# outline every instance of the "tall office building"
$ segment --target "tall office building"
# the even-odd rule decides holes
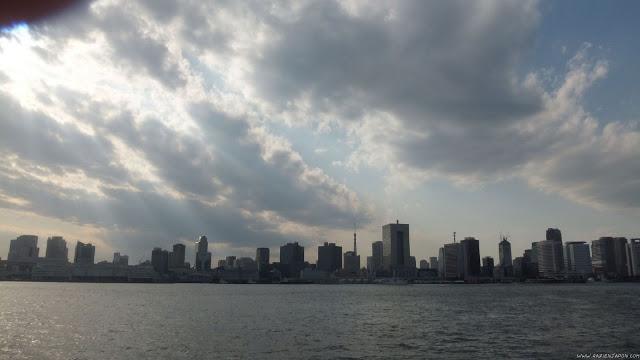
[[[156,247],[152,250],[151,261],[153,268],[156,272],[160,274],[164,274],[168,272],[169,264],[169,252],[160,248]]]
[[[61,260],[68,261],[68,251],[67,247],[66,242],[63,237],[59,236],[52,236],[47,239],[47,245],[45,257],[48,259],[56,259]]]
[[[628,275],[635,277],[640,277],[640,239],[634,238],[636,239],[630,239],[627,245],[627,257]]]
[[[467,237],[460,242],[462,252],[463,264],[462,274],[464,280],[471,281],[477,280],[480,275],[481,269],[480,260],[479,245],[479,241],[473,237]]]
[[[372,247],[371,266],[369,270],[370,273],[376,273],[383,270],[384,263],[383,246],[383,241],[376,241],[372,243]]]
[[[503,267],[509,267],[513,265],[512,262],[512,258],[511,245],[509,241],[508,242],[507,237],[502,237],[502,239],[499,244],[499,264]]]
[[[553,256],[554,262],[554,268],[557,273],[564,273],[564,267],[565,263],[564,258],[562,240],[562,235],[560,230],[556,228],[548,228],[546,231],[546,241],[553,241],[557,243],[557,245],[553,246],[552,249],[554,252]]]
[[[491,256],[487,256],[482,258],[482,270],[481,272],[483,276],[493,277],[494,267],[494,260]]]
[[[419,268],[422,269],[429,269],[429,263],[426,259],[422,259],[421,261],[420,259]]]
[[[444,263],[445,265],[444,254],[444,247],[442,247],[439,249],[438,256],[438,268],[437,268],[439,276],[442,278],[445,278]]]
[[[596,276],[601,277],[614,279],[628,277],[627,252],[627,239],[622,237],[602,237],[597,240],[592,241],[592,259],[593,271]]]
[[[196,271],[209,271],[211,268],[211,259],[212,257],[211,252],[208,251],[208,241],[206,236],[201,235],[196,243],[196,250],[195,263]]]
[[[318,246],[318,252],[317,269],[324,272],[332,273],[341,269],[342,267],[342,247],[338,246],[334,243],[325,242],[323,246]]]
[[[95,252],[95,246],[89,243],[84,243],[77,240],[74,257],[74,263],[79,264],[89,265],[94,264]]]
[[[568,275],[573,276],[585,276],[592,273],[592,265],[589,247],[584,241],[575,241],[571,242],[566,242],[564,254],[565,262],[565,268]]]
[[[443,248],[443,255],[442,262],[441,266],[443,270],[442,275],[443,279],[448,280],[458,280],[462,278],[463,264],[462,248],[460,243],[451,243],[449,244],[445,244]]]
[[[185,268],[185,261],[186,247],[183,243],[173,244],[172,251],[169,255],[169,268]]]
[[[538,268],[538,275],[545,278],[555,278],[563,275],[564,265],[564,260],[562,256],[562,243],[555,240],[545,240],[534,243],[536,248]]]
[[[113,256],[113,262],[111,262],[115,265],[126,266],[128,266],[129,261],[129,257],[127,255],[123,255],[118,252],[115,252]]]
[[[270,262],[270,252],[269,248],[257,248],[256,252],[256,256],[255,260],[257,264],[259,272],[260,271],[262,271],[267,270]]]
[[[36,263],[39,253],[39,248],[37,247],[38,237],[34,235],[21,235],[15,239],[10,241],[10,245],[8,257],[7,259],[8,263]]]
[[[409,224],[400,224],[398,220],[395,224],[387,224],[382,227],[383,249],[383,264],[385,270],[392,272],[396,270],[403,270],[408,267],[410,260]]]
[[[355,274],[359,273],[360,269],[360,256],[355,253],[356,252],[350,251],[348,251],[344,253],[344,272],[348,274]]]
[[[436,257],[430,257],[429,260],[430,269],[433,269],[438,270],[438,258]]]
[[[627,248],[628,242],[625,237],[613,237],[614,246],[613,246],[615,257],[615,270],[619,277],[624,278],[629,276],[627,258]]]
[[[304,247],[300,246],[297,241],[293,243],[288,243],[280,247],[280,263],[284,278],[285,277],[294,278],[300,278],[300,273],[304,267]]]

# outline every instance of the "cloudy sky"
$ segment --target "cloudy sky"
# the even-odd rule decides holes
[[[479,237],[482,255],[496,256],[499,233],[510,234],[516,256],[533,242],[543,239],[547,227],[560,227],[566,240],[591,240],[603,235],[640,236],[640,100],[638,2],[434,1],[323,1],[269,2],[148,0],[91,2],[39,22],[8,25],[0,33],[0,255],[6,259],[9,241],[19,234],[38,234],[43,255],[47,236],[62,235],[69,241],[72,254],[76,239],[97,244],[97,259],[109,259],[114,251],[128,253],[134,262],[150,257],[151,248],[185,242],[192,260],[194,239],[201,233],[209,237],[215,260],[228,255],[254,255],[256,246],[276,247],[291,240],[305,244],[307,260],[315,263],[316,245],[328,240],[350,248],[353,226],[357,222],[360,254],[369,256],[371,242],[381,239],[381,225],[397,220],[411,224],[411,252],[419,259],[434,255],[453,234]]]

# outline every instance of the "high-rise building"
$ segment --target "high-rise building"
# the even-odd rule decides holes
[[[47,239],[47,245],[45,258],[50,259],[56,259],[61,260],[68,261],[68,251],[67,247],[66,242],[63,237],[59,236],[52,236]]]
[[[185,268],[185,261],[186,245],[179,243],[173,245],[172,251],[169,255],[170,260],[169,265],[170,268]]]
[[[236,256],[227,256],[225,259],[225,268],[235,268],[236,266]]]
[[[332,273],[342,268],[342,247],[338,246],[334,243],[325,242],[323,246],[318,246],[318,252],[317,269],[321,271]]]
[[[283,274],[284,277],[293,278],[299,278],[301,270],[304,268],[304,247],[300,246],[297,241],[293,243],[288,243],[280,247],[280,263]]]
[[[592,259],[593,271],[596,276],[601,277],[614,279],[628,277],[627,254],[627,239],[622,237],[602,237],[597,240],[592,240]]]
[[[564,272],[564,267],[565,263],[564,258],[562,240],[562,235],[560,230],[556,228],[548,228],[546,231],[546,241],[553,241],[557,243],[552,249],[554,251],[553,258],[555,262],[553,266],[556,272],[559,274]]]
[[[443,256],[441,264],[443,270],[442,277],[446,280],[458,280],[462,278],[463,264],[462,248],[460,243],[451,243],[449,244],[445,244],[443,248]]]
[[[585,276],[592,273],[592,265],[589,247],[584,241],[574,241],[572,242],[566,242],[565,245],[564,257],[565,261],[565,267],[566,271],[569,276]]]
[[[34,235],[21,235],[15,239],[10,241],[10,245],[9,252],[7,260],[9,263],[14,262],[16,263],[21,262],[29,262],[36,263],[39,253],[39,248],[37,247],[38,237]]]
[[[479,241],[473,237],[467,237],[460,242],[462,252],[463,264],[462,275],[463,273],[463,279],[467,281],[472,281],[476,280],[480,275],[481,269],[480,260],[479,245]]]
[[[196,243],[196,254],[195,263],[196,271],[209,271],[211,268],[211,262],[212,254],[208,250],[208,241],[206,236],[201,235]]]
[[[256,256],[255,260],[257,264],[258,268],[259,271],[263,271],[267,269],[269,265],[270,261],[270,252],[269,248],[266,248],[262,247],[264,248],[257,248],[256,252]]]
[[[344,272],[348,274],[355,274],[359,273],[360,269],[360,256],[355,253],[356,252],[350,251],[348,251],[344,253]]]
[[[627,258],[628,272],[629,276],[640,277],[640,239],[634,238],[636,239],[631,239],[627,245]]]
[[[437,268],[439,276],[442,278],[445,278],[445,273],[444,266],[445,262],[444,257],[444,247],[442,247],[439,249],[438,256],[438,268]]]
[[[494,267],[494,260],[491,256],[487,256],[482,258],[482,270],[481,272],[483,276],[493,277]]]
[[[111,262],[115,265],[126,266],[128,266],[129,258],[127,255],[123,255],[118,252],[115,252],[113,256],[113,262]]]
[[[77,240],[74,257],[74,263],[79,264],[89,265],[94,264],[95,252],[95,246],[89,243],[84,243]]]
[[[429,263],[426,259],[422,259],[421,261],[420,259],[419,268],[422,269],[429,269]]]
[[[562,235],[560,230],[556,228],[548,228],[546,231],[546,240],[551,240],[555,241],[562,242]]]
[[[384,269],[391,272],[398,270],[402,270],[408,267],[410,260],[409,224],[400,224],[398,220],[395,224],[387,224],[382,227],[383,247],[383,259]]]
[[[164,274],[168,272],[169,264],[169,252],[158,247],[155,247],[152,251],[151,261],[153,268],[156,272],[160,274]]]
[[[383,270],[384,263],[383,246],[383,241],[376,241],[372,243],[372,247],[371,266],[369,272],[374,274],[378,272]]]
[[[506,237],[503,237],[499,244],[499,264],[503,267],[507,267],[512,266],[512,258],[511,245],[509,241],[508,241]]]
[[[436,257],[430,257],[429,260],[429,264],[431,269],[439,270],[438,269],[438,258]]]
[[[534,243],[536,246],[538,269],[538,275],[545,278],[555,278],[563,275],[564,264],[564,260],[562,257],[562,249],[558,250],[558,247],[562,248],[562,243],[555,240],[545,240]],[[560,256],[560,259],[557,257]]]

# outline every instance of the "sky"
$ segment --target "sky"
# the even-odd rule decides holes
[[[96,260],[110,260],[114,251],[129,254],[133,263],[150,258],[151,249],[184,242],[189,260],[194,256],[194,240],[201,234],[207,234],[215,262],[228,255],[255,256],[255,247],[270,247],[275,261],[281,244],[297,241],[305,247],[306,260],[315,263],[317,246],[328,240],[351,250],[354,223],[363,267],[373,241],[381,240],[381,225],[397,221],[410,224],[411,253],[419,260],[434,256],[455,231],[459,239],[470,235],[479,239],[481,255],[497,257],[499,236],[508,234],[516,257],[534,241],[543,240],[547,227],[560,227],[565,241],[590,241],[606,235],[640,237],[640,130],[638,122],[640,87],[638,1],[562,1],[294,1],[220,1],[108,0],[82,3],[44,20],[6,25],[0,32],[0,255],[5,259],[10,240],[21,234],[38,234],[43,255],[47,236],[64,235],[72,254],[76,240],[96,244]]]

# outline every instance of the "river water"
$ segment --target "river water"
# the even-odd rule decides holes
[[[301,359],[312,358],[322,359],[503,358],[576,358],[576,354],[595,353],[640,354],[640,284],[569,284],[525,285],[521,284],[445,285],[241,285],[203,284],[120,284],[0,282],[0,359]]]

